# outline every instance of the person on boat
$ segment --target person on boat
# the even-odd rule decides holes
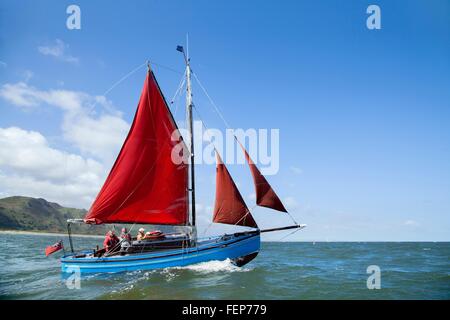
[[[122,228],[120,237],[122,241],[132,242],[131,241],[131,236],[127,229],[128,228]]]
[[[118,244],[120,240],[119,239],[115,234],[113,230],[110,230],[106,235],[105,239],[103,244],[106,251],[106,252],[110,252],[112,250],[116,249],[117,245]]]
[[[147,232],[146,233],[144,239],[153,240],[155,240],[160,239],[165,237],[164,233],[163,233],[159,230],[153,230],[155,231]]]
[[[137,240],[143,240],[145,237],[145,230],[144,228],[140,228],[138,231],[137,238]]]

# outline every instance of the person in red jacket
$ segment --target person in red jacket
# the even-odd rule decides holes
[[[109,251],[117,249],[118,246],[117,246],[120,240],[119,239],[115,234],[113,230],[110,230],[106,235],[103,245],[106,250],[106,252],[111,252]]]

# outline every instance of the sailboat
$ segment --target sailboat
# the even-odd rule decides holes
[[[194,155],[191,79],[190,60],[182,46],[178,46],[177,50],[183,53],[186,66],[186,112],[189,137],[187,144],[180,134],[174,135],[178,128],[149,63],[147,73],[133,122],[116,160],[104,184],[84,218],[67,220],[70,248],[61,259],[61,268],[63,272],[72,273],[76,271],[83,273],[121,272],[183,266],[216,260],[229,260],[237,266],[243,266],[257,256],[260,250],[261,233],[281,230],[300,229],[306,226],[295,223],[289,226],[261,230],[258,226],[224,163],[216,149],[216,186],[215,203],[212,222],[217,223],[248,227],[245,231],[233,232],[205,238],[197,237],[196,222]],[[174,226],[188,231],[169,233],[139,240],[133,238],[125,246],[122,242],[113,250],[98,249],[75,251],[73,245],[70,225],[74,223],[81,223],[98,225],[105,224],[144,224]],[[239,143],[244,153],[252,175],[256,193],[256,205],[287,213],[286,209],[277,195],[250,157],[243,145]],[[181,145],[180,154],[190,160],[178,162],[173,160],[173,149]]]

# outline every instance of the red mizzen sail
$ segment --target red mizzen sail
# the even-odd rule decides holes
[[[233,180],[222,160],[216,151],[217,164],[216,171],[216,195],[213,222],[220,223],[245,226],[257,228],[257,225],[252,216]]]
[[[287,212],[287,211],[279,198],[263,175],[261,173],[250,157],[246,150],[240,142],[236,139],[243,151],[245,155],[246,160],[250,168],[251,174],[252,174],[255,187],[256,197],[256,203],[260,206],[269,208],[283,212]]]
[[[187,150],[181,137],[173,141],[171,137],[177,127],[153,74],[149,71],[145,82],[132,126],[110,173],[85,218],[85,223],[138,223],[180,225],[187,223],[188,217],[187,171],[188,167],[185,163],[177,164],[171,159],[173,147],[180,143],[184,144],[181,152]]]

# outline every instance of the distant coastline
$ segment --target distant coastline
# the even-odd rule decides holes
[[[450,241],[446,241],[444,240],[440,241],[426,240],[409,240],[397,241],[389,240],[383,241],[379,240],[377,241],[371,240],[367,240],[339,241],[328,241],[322,240],[314,241],[309,239],[305,239],[300,241],[286,241],[266,240],[262,240],[262,242],[267,243],[311,243],[312,245],[316,244],[331,243],[386,243],[450,243]],[[19,235],[26,235],[49,236],[68,236],[67,233],[57,233],[41,231],[34,231],[12,230],[0,230],[0,235],[4,234]],[[72,233],[72,237],[89,238],[104,238],[104,236],[102,235],[73,234]]]
[[[0,230],[0,234],[24,235],[31,235],[52,236],[67,236],[67,233],[57,233],[47,232],[33,231],[13,230]],[[76,234],[72,234],[73,237],[92,238],[102,238],[105,236],[100,235],[96,235]]]

